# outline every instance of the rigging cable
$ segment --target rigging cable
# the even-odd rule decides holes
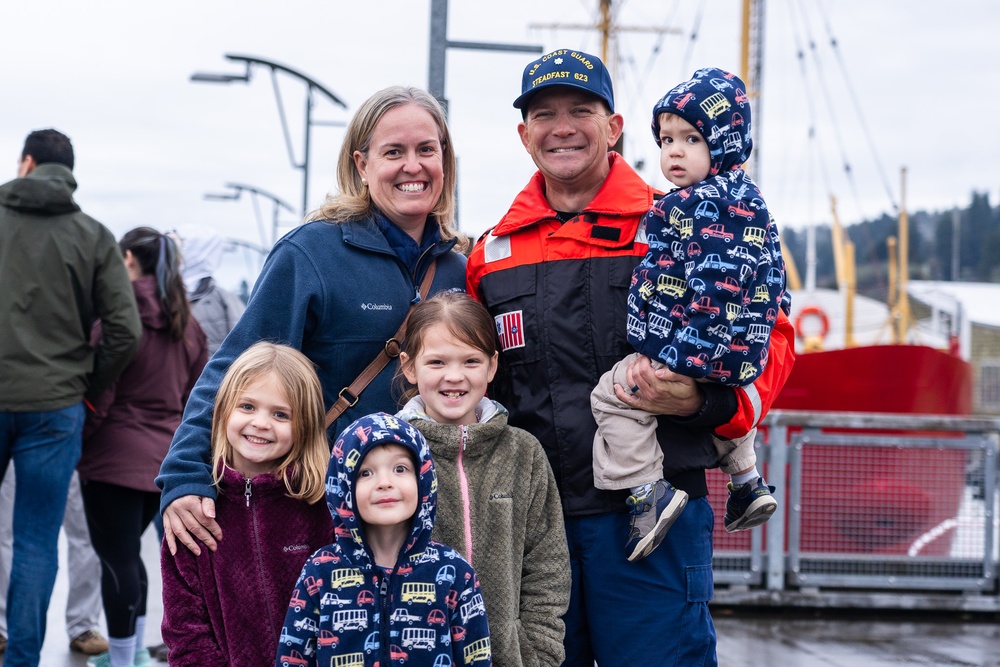
[[[624,1],[611,4],[613,14],[610,18],[609,35],[609,49],[608,58],[614,61],[612,72],[614,78],[615,96],[621,111],[626,108],[631,108],[631,102],[638,97],[641,91],[636,90],[636,85],[642,87],[643,79],[633,82],[628,75],[630,70],[635,68],[635,57],[631,52],[625,53],[626,47],[632,44],[620,38],[620,19]]]
[[[620,21],[624,0],[618,3],[610,2],[610,11],[608,31],[608,49],[607,58],[610,62],[606,63],[612,76],[616,102],[616,110],[624,116],[628,115],[625,111],[633,109],[632,102],[641,92],[635,89],[642,86],[643,81],[634,82],[629,75],[631,70],[635,68],[635,56],[630,52],[626,54],[625,49],[629,44],[620,38]],[[629,143],[629,149],[622,148],[622,153],[631,156],[633,152],[633,136],[635,132],[630,129],[631,123],[626,120],[621,141]],[[640,131],[639,136],[647,136]],[[594,24],[599,25],[596,17]],[[633,166],[639,166],[634,161]]]
[[[652,82],[659,83],[663,78],[654,75],[654,69],[660,56],[671,25],[674,23],[677,12],[681,4],[681,0],[675,0],[671,5],[662,24],[662,30],[658,31],[641,74],[626,95],[624,89],[627,81],[623,71],[621,90],[616,90],[616,96],[620,99],[626,99],[626,105],[618,105],[625,109],[651,109],[653,104],[647,104],[642,101],[646,96],[646,86]],[[633,148],[634,137],[638,136],[643,137],[641,143],[644,148],[638,149],[639,155],[646,151],[649,136],[640,130],[637,134],[633,132],[626,132],[626,139],[629,143],[629,147]],[[667,89],[654,91],[649,97],[657,100]],[[616,49],[622,49],[622,40],[616,38],[614,42]],[[634,67],[637,61],[636,57],[629,57],[628,62]],[[626,57],[620,54],[620,62],[626,62]],[[648,125],[648,117],[644,119],[643,125]],[[619,87],[617,80],[614,84]]]
[[[868,248],[867,257],[861,257],[863,261],[871,260],[876,261],[876,245],[872,236],[871,225],[864,224],[865,218],[864,210],[861,205],[861,199],[857,188],[857,184],[849,170],[849,166],[844,157],[848,180],[858,211],[861,224],[858,227],[859,232],[864,238],[863,246]],[[818,55],[815,49],[815,45],[810,32],[810,43],[812,44],[814,56],[817,62],[817,69],[819,69],[819,64]],[[829,89],[824,80],[823,85],[824,93],[829,94]],[[837,135],[838,142],[842,147],[844,144],[840,137],[838,130]],[[833,106],[828,97],[828,104],[831,111],[831,119]],[[895,207],[890,193],[890,202]],[[834,123],[834,129],[837,130],[838,126]],[[827,24],[829,35],[829,24]],[[844,75],[846,80],[846,72]]]
[[[824,75],[821,58],[804,12],[802,9],[803,24],[809,46],[809,50],[814,62],[820,89],[825,101],[833,132],[841,157],[844,173],[862,218],[864,217],[860,196],[850,163],[844,150],[844,143],[834,110],[834,103],[830,96],[831,92]]]
[[[827,161],[821,158],[826,154],[817,123],[817,116],[813,101],[814,96],[811,91],[810,83],[815,83],[807,74],[807,65],[805,51],[799,39],[800,30],[805,32],[811,47],[815,49],[815,44],[811,38],[807,27],[801,28],[796,27],[792,32],[795,38],[797,55],[800,65],[800,73],[803,79],[803,87],[805,91],[810,112],[810,120],[812,124],[810,128],[810,145],[815,149],[811,156],[821,174],[829,197],[833,196],[832,183],[827,168]],[[810,271],[814,272],[816,259],[814,255],[811,266],[807,258],[807,280]],[[863,225],[860,232],[870,237],[870,229]],[[853,179],[848,179],[856,198],[858,197]],[[821,75],[816,77],[820,85],[824,86]],[[871,238],[869,238],[866,247],[872,248]],[[814,226],[809,226],[809,232],[815,234]],[[802,8],[803,14],[801,18],[804,26],[806,20]],[[815,67],[819,68],[819,63],[816,59]],[[792,15],[796,13],[793,6]],[[814,281],[816,276],[811,276]]]
[[[690,72],[690,64],[696,42],[699,36],[700,25],[704,14],[705,6],[704,0],[699,4],[688,43],[688,47],[685,52],[682,62],[680,78],[677,80],[684,81]]]
[[[810,84],[812,80],[807,71],[808,66],[805,54],[805,50],[800,40],[801,29],[796,25],[796,13],[792,4],[791,19],[793,23],[792,33],[795,44],[796,57],[799,67],[799,73],[802,80],[803,96],[806,102],[809,123],[808,130],[809,143],[815,146],[816,154],[822,155],[822,140],[820,134],[817,130],[817,113]],[[825,187],[828,193],[832,193],[832,183],[824,161],[818,159],[817,164]]]
[[[871,133],[863,113],[863,109],[849,77],[839,49],[839,44],[833,33],[827,16],[821,3],[817,3],[830,43],[856,112],[859,118],[884,188],[894,211],[898,213],[899,209],[884,169],[881,162]]]
[[[673,3],[672,8],[668,13],[663,25],[663,31],[658,33],[655,41],[652,47],[643,72],[641,80],[646,82],[652,78],[652,71],[658,58],[667,34],[667,30],[674,20],[679,5],[679,1]]]

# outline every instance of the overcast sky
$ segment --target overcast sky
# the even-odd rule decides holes
[[[0,182],[12,176],[27,132],[52,126],[71,136],[77,153],[78,202],[119,236],[139,224],[164,230],[192,224],[258,245],[270,243],[271,203],[258,200],[265,225],[263,239],[249,194],[236,201],[207,201],[205,193],[224,193],[227,181],[267,190],[292,205],[297,214],[280,212],[281,224],[297,224],[302,203],[302,171],[291,166],[270,74],[255,66],[250,84],[192,84],[189,76],[197,71],[243,74],[243,66],[224,59],[227,52],[279,62],[321,83],[350,105],[346,111],[319,97],[313,112],[314,121],[341,123],[374,91],[393,84],[427,86],[430,0],[283,0],[137,2],[121,0],[6,2],[0,33]],[[988,191],[995,205],[1000,184],[1000,135],[993,128],[1000,105],[999,47],[1000,3],[989,0],[934,2],[927,0],[771,0],[767,3],[762,98],[753,111],[760,133],[758,182],[780,225],[796,228],[829,221],[829,194],[836,194],[844,224],[893,211],[900,198],[900,167],[908,167],[906,208],[937,210],[968,205],[973,191]],[[668,89],[705,65],[739,71],[740,0],[630,0],[615,3],[619,26],[676,29],[675,33],[622,32],[615,52],[616,103],[626,118],[625,155],[654,186],[667,187],[648,125],[651,105]],[[459,166],[460,225],[474,237],[497,221],[534,169],[515,132],[520,113],[511,107],[530,54],[448,49],[446,91]],[[449,35],[452,41],[536,44],[547,50],[566,47],[600,54],[598,33],[567,27],[595,22],[597,0],[506,0],[494,3],[450,0]],[[343,126],[316,124],[312,129],[309,208],[317,206],[332,185]],[[296,160],[302,160],[305,87],[292,77],[277,76]],[[844,162],[851,166],[852,182],[844,178]]]

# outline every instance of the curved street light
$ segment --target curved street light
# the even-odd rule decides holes
[[[225,238],[226,245],[224,252],[238,253],[239,249],[243,251],[242,256],[248,276],[244,277],[238,289],[238,296],[244,303],[248,302],[250,286],[255,282],[261,271],[265,260],[269,253],[268,249],[242,239],[234,238]]]
[[[233,192],[221,194],[207,193],[203,197],[208,200],[225,201],[235,201],[240,199],[243,192],[250,193],[261,240],[262,245],[269,248],[277,242],[279,222],[278,218],[279,208],[283,208],[295,216],[296,212],[292,206],[282,199],[262,189],[239,183],[228,182],[224,185]],[[271,239],[267,239],[264,222],[260,211],[259,202],[260,197],[270,200],[272,204]]]
[[[218,83],[231,83],[236,82],[249,83],[253,66],[258,65],[267,67],[270,71],[273,86],[278,104],[278,108],[287,150],[293,168],[301,169],[303,173],[302,215],[306,215],[308,202],[309,165],[310,155],[310,136],[312,124],[320,125],[343,126],[344,122],[328,121],[313,121],[312,112],[314,91],[318,92],[335,104],[346,110],[348,106],[345,102],[327,88],[308,76],[282,64],[257,57],[237,54],[225,54],[225,59],[245,63],[245,72],[241,74],[195,72],[189,79],[195,82]],[[303,157],[301,162],[296,162],[277,78],[277,72],[282,72],[302,81],[307,87],[305,106],[305,131]]]

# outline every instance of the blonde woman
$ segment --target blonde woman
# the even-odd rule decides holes
[[[391,87],[378,92],[361,105],[350,122],[338,161],[338,193],[332,196],[301,225],[281,239],[271,251],[241,319],[208,364],[194,391],[157,481],[163,492],[161,504],[167,545],[173,554],[178,541],[197,554],[202,543],[212,550],[225,536],[215,519],[209,437],[212,401],[225,370],[241,352],[258,340],[282,342],[300,350],[317,366],[325,407],[329,408],[393,337],[411,305],[418,297],[418,287],[431,264],[437,264],[430,292],[465,288],[465,256],[452,250],[458,241],[454,228],[455,154],[442,109],[431,95],[415,88]],[[334,435],[359,416],[394,409],[390,386],[398,364],[394,361],[381,371],[328,431]]]

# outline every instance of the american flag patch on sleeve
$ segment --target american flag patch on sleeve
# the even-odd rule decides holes
[[[520,348],[525,346],[522,321],[522,310],[502,314],[495,316],[496,327],[502,350],[506,351],[511,349]]]

